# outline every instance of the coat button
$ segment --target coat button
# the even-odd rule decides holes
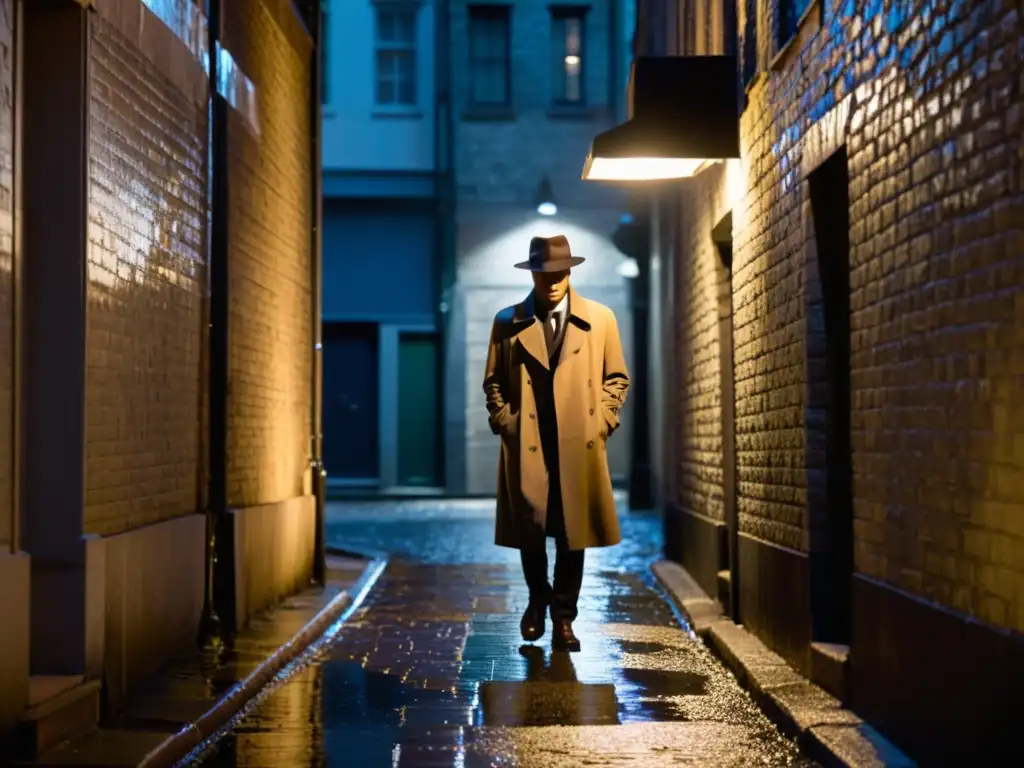
[[[532,420],[536,418],[536,414],[534,413],[530,413],[528,417]]]
[[[594,446],[594,441],[589,441],[587,444],[587,448],[591,450]]]
[[[592,415],[596,414],[595,413],[595,409],[594,408],[590,408],[589,410],[589,414]]]
[[[529,452],[534,453],[537,451],[537,447],[532,445],[528,447]]]
[[[587,380],[587,385],[588,387],[592,387],[592,380],[590,379]]]
[[[532,380],[527,380],[527,384],[528,386],[532,386]]]

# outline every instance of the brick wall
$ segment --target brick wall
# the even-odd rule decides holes
[[[960,3],[891,2],[827,8],[824,19],[813,9],[789,47],[753,85],[741,121],[744,190],[734,209],[734,327],[740,527],[745,533],[806,552],[808,515],[822,491],[819,471],[821,294],[805,174],[844,140],[849,158],[853,439],[856,571],[998,625],[1024,631],[1024,461],[1019,397],[1024,353],[1021,251],[1024,247],[1024,150],[1021,143],[1023,27],[1018,8],[1004,2]],[[686,308],[686,300],[712,302],[707,247],[694,240],[710,221],[703,185],[725,185],[710,176],[694,181],[681,216],[696,229],[680,284],[680,342],[694,370],[681,372],[684,490],[689,478],[713,477],[699,469],[714,438],[696,428],[714,406],[699,393],[713,381],[709,311]],[[758,43],[762,69],[778,52],[764,33]],[[700,490],[708,482],[690,482],[692,504],[715,510]],[[774,8],[762,7],[762,34],[773,28]]]
[[[1012,394],[1018,386],[1024,344],[1020,335],[1024,204],[1021,171],[1021,20],[1016,10],[1001,2],[980,3],[896,4],[883,16],[881,4],[847,18],[841,8],[827,16],[821,32],[799,38],[785,69],[759,84],[741,124],[751,169],[744,224],[738,230],[736,306],[751,334],[737,343],[737,365],[767,357],[763,374],[738,381],[738,408],[777,443],[797,453],[802,360],[801,216],[805,188],[794,183],[801,160],[800,134],[833,103],[852,96],[847,141],[849,158],[853,430],[856,570],[1002,626],[1024,629],[1024,520],[1016,511],[1024,498],[1024,463],[1014,425],[1020,419]],[[785,518],[802,495],[799,485],[778,473],[781,497],[745,512],[763,519]],[[758,417],[751,412],[767,395],[783,405]],[[850,50],[865,52],[857,66],[842,66]],[[741,454],[742,470],[749,477],[757,465]]]
[[[244,507],[281,501],[301,494],[310,455],[311,302],[309,93],[311,43],[289,3],[273,0],[226,3],[225,45],[256,88],[259,133],[256,137],[234,109],[229,116],[230,169],[229,174],[230,304],[231,364],[229,374],[228,496],[231,506]]]
[[[14,369],[13,350],[13,253],[14,215],[13,98],[13,68],[12,53],[14,10],[13,0],[1,0],[0,5],[0,51],[5,52],[0,58],[0,132],[0,350],[4,350],[4,356],[0,363],[0,547],[8,543],[12,534],[13,492],[13,377]]]
[[[674,391],[667,395],[674,398],[678,424],[672,433],[674,441],[676,502],[685,510],[719,521],[724,521],[723,491],[721,382],[719,314],[719,292],[723,284],[718,248],[712,239],[712,231],[729,209],[725,199],[725,168],[716,166],[685,186],[681,193],[680,207],[687,213],[681,218],[679,249],[684,258],[676,261],[676,312],[674,336],[676,345]]]
[[[202,442],[200,410],[205,276],[205,171],[206,132],[205,85],[192,93],[182,89],[184,46],[153,46],[144,54],[138,40],[126,39],[118,24],[125,19],[96,13],[91,24],[90,163],[86,404],[86,532],[108,535],[197,511]],[[155,33],[174,41],[166,27],[153,27]]]

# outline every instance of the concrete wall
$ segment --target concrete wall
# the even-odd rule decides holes
[[[718,168],[688,183],[680,212],[679,324],[673,332],[682,361],[678,373],[679,508],[714,521],[720,517],[720,468],[716,466],[716,336],[709,322],[714,301],[713,250],[708,231],[722,211],[732,208],[736,431],[743,623],[800,668],[808,669],[812,636],[810,556],[827,545],[822,421],[824,410],[823,292],[807,177],[843,147],[849,159],[852,434],[855,562],[850,633],[851,704],[920,760],[965,761],[979,743],[1003,756],[1020,749],[1001,738],[1013,730],[1003,705],[1024,677],[1024,517],[1024,466],[1015,434],[1021,334],[1020,291],[1024,180],[1020,139],[1022,18],[1003,3],[826,3],[811,9],[785,49],[770,35],[779,14],[775,4],[759,3],[758,70],[741,118],[743,160],[737,178]],[[950,658],[976,658],[970,670],[948,670]]]
[[[0,633],[0,746],[8,741],[29,700],[30,598],[30,564],[28,555],[24,553],[12,554],[0,551],[0,605],[4,618],[4,631]]]
[[[315,529],[315,501],[313,496],[301,496],[281,503],[264,505],[234,511],[235,561],[237,613],[237,628],[243,628],[252,617],[286,597],[308,587],[313,564]]]
[[[585,296],[609,305],[616,312],[629,362],[631,355],[630,285],[618,270],[624,259],[608,239],[618,224],[623,204],[622,193],[612,187],[581,181],[582,167],[592,136],[617,122],[623,107],[621,85],[625,23],[618,3],[618,16],[613,21],[610,1],[592,3],[586,18],[584,55],[585,105],[567,107],[553,104],[551,10],[543,0],[521,0],[512,4],[510,32],[511,103],[507,109],[479,109],[469,102],[469,3],[461,0],[452,3],[452,41],[457,193],[456,233],[457,281],[450,308],[447,356],[448,479],[452,490],[480,494],[495,493],[498,443],[487,426],[482,389],[482,375],[491,320],[501,308],[522,300],[533,286],[527,273],[513,268],[513,263],[525,259],[532,235],[566,233],[574,252],[589,260],[574,271],[573,282]],[[627,403],[621,431],[609,445],[611,472],[618,481],[628,475],[629,407]],[[543,177],[550,179],[559,213],[550,219],[537,215],[535,197]]]
[[[375,12],[378,4],[371,0],[351,0],[326,4],[324,36],[326,40],[324,64],[327,93],[323,109],[323,163],[325,170],[428,171],[434,167],[435,53],[434,3],[429,0],[415,0],[410,4],[417,8],[416,42],[416,106],[410,109],[383,108],[375,105]]]
[[[104,673],[105,695],[112,700],[120,699],[175,656],[190,648],[195,642],[204,599],[205,569],[205,518],[200,515],[189,515],[103,539],[105,554],[104,624]]]

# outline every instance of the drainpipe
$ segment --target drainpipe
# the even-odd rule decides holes
[[[326,583],[325,515],[327,473],[323,463],[322,448],[322,318],[322,182],[321,111],[323,75],[322,70],[322,13],[317,6],[311,19],[314,48],[312,54],[310,103],[310,143],[312,220],[311,233],[311,346],[312,354],[311,379],[311,471],[315,504],[315,525],[314,581],[322,585]]]
[[[438,367],[438,412],[442,415],[437,453],[444,464],[441,473],[445,487],[451,489],[453,480],[449,475],[451,468],[445,464],[447,439],[457,437],[449,434],[445,394],[448,388],[447,352],[449,339],[453,298],[452,289],[455,282],[454,243],[455,209],[455,189],[453,151],[454,131],[451,54],[451,0],[437,0],[435,7],[435,94],[434,151],[436,218],[436,251],[438,304],[436,314],[440,344],[440,363]]]
[[[227,499],[227,434],[229,355],[229,328],[228,210],[227,101],[218,93],[217,84],[220,76],[218,55],[221,26],[221,0],[208,0],[208,46],[210,98],[209,117],[208,192],[210,237],[208,250],[210,323],[209,330],[209,457],[206,564],[206,590],[200,639],[205,648],[217,649],[233,634],[235,626],[234,583],[234,545]]]

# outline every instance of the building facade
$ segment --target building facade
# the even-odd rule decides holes
[[[100,699],[115,703],[175,657],[196,646],[210,573],[217,573],[217,609],[229,635],[262,609],[311,582],[316,525],[311,466],[314,460],[315,243],[313,93],[315,50],[308,8],[258,0],[197,4],[188,0],[2,1],[0,5],[0,88],[0,254],[0,567],[0,754],[12,755],[10,739],[16,728],[26,738],[18,746],[29,753],[95,725]],[[217,567],[208,572],[212,526],[217,529]],[[211,5],[221,11],[212,41],[207,16]],[[223,370],[222,387],[212,385],[215,363]]]
[[[1024,461],[1020,448],[1020,361],[1024,359],[1024,153],[1020,139],[1024,24],[1018,8],[1002,3],[916,2],[647,2],[640,9],[638,43],[646,53],[739,53],[741,158],[711,168],[659,195],[652,249],[671,273],[652,345],[666,349],[659,383],[667,426],[659,446],[659,483],[665,509],[667,550],[740,622],[801,672],[833,692],[911,755],[925,763],[970,764],[980,755],[1020,756],[1010,703],[1024,681]],[[737,20],[738,36],[727,33],[730,15]]]
[[[446,443],[449,488],[456,493],[494,494],[499,445],[488,427],[481,386],[491,322],[498,310],[522,300],[533,286],[528,273],[512,266],[526,257],[531,236],[564,233],[575,254],[588,258],[573,274],[574,285],[586,296],[610,306],[617,315],[629,363],[633,358],[630,278],[622,266],[629,261],[610,241],[624,210],[622,191],[581,181],[581,162],[593,135],[620,120],[625,112],[623,86],[627,79],[634,9],[622,0],[549,4],[540,0],[505,2],[453,0],[450,15],[455,199],[454,280],[447,295],[446,383],[445,392],[449,437]],[[622,432],[608,447],[613,480],[623,482],[628,478],[630,422],[627,415]]]
[[[323,220],[324,452],[330,487],[379,493],[444,488],[444,466],[441,456],[444,416],[441,407],[442,326],[439,321],[441,258],[443,163],[439,159],[437,46],[439,1],[360,0],[322,3],[324,35],[323,142]]]

